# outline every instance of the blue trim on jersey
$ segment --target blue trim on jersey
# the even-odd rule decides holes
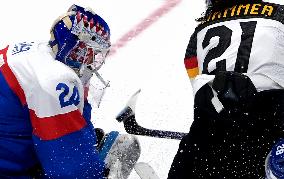
[[[104,163],[99,157],[98,153],[96,151],[96,146],[94,145],[96,141],[95,135],[89,125],[88,126],[79,131],[78,131],[55,140],[47,141],[40,140],[38,137],[34,136],[35,147],[40,160],[42,165],[44,169],[45,175],[52,178],[90,178],[90,177],[94,178],[99,179],[103,178],[103,173],[105,168]]]
[[[34,166],[38,161],[34,149],[34,145],[32,139],[32,128],[29,117],[29,111],[26,105],[23,107],[19,99],[13,91],[11,90],[2,73],[0,71],[0,174],[8,176],[18,174],[23,174],[24,176],[25,171]]]

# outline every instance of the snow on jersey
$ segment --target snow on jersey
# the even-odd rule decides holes
[[[99,157],[95,147],[96,139],[90,120],[91,107],[88,103],[84,103],[84,92],[82,84],[75,72],[67,66],[53,58],[51,49],[44,43],[24,42],[13,45],[9,45],[7,48],[0,51],[0,122],[0,177],[11,177],[16,173],[20,176],[29,178],[32,174],[35,167],[40,165],[45,176],[53,178],[88,178],[90,177],[101,178],[104,168],[103,162]]]
[[[284,6],[270,3],[263,3],[261,4],[253,4],[237,5],[231,8],[226,9],[221,12],[216,12],[211,14],[206,21],[198,26],[192,36],[188,45],[185,57],[185,65],[189,76],[192,82],[193,88],[195,92],[205,84],[213,80],[215,72],[222,71],[233,71],[245,74],[250,77],[258,90],[262,90],[276,88],[284,88],[284,10]]]

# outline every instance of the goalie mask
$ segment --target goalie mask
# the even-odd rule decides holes
[[[51,29],[51,38],[49,44],[53,51],[55,55],[55,59],[65,64],[74,70],[81,79],[84,85],[91,77],[94,71],[99,70],[104,63],[107,56],[109,52],[111,44],[110,41],[110,30],[108,25],[100,16],[96,14],[90,9],[84,8],[73,4],[67,13],[57,19],[53,25]]]

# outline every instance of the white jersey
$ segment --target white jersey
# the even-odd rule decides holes
[[[54,132],[47,131],[53,129],[53,124],[50,124],[50,128],[42,126],[49,126],[44,121],[44,119],[51,119],[48,121],[53,121],[55,122],[64,116],[68,119],[68,115],[74,116],[78,115],[82,115],[84,104],[84,92],[81,80],[71,68],[53,58],[51,49],[47,45],[47,43],[25,42],[13,45],[10,45],[6,55],[6,64],[5,68],[7,72],[4,73],[11,89],[14,91],[21,101],[22,105],[27,105],[30,113],[32,123],[34,127],[34,133],[40,138],[49,140],[55,138],[65,135],[67,133],[78,130],[84,126],[85,126],[85,122],[67,132],[68,131]]]
[[[270,89],[278,89],[284,87],[284,13],[284,7],[276,4],[266,3],[260,4],[252,4],[238,5],[220,12],[216,12],[211,14],[207,21],[197,27],[189,43],[185,57],[185,63],[189,77],[191,78],[194,91],[198,91],[204,84],[209,83],[214,79],[214,76],[217,71],[234,71],[248,75],[256,87],[258,91]]]
[[[14,48],[10,51],[8,51],[7,57],[7,61],[11,69],[15,75],[25,94],[28,106],[40,117],[47,117],[72,111],[79,109],[82,114],[83,109],[83,87],[80,80],[71,68],[53,58],[51,49],[45,44],[33,44],[27,52],[19,52],[17,54],[15,47],[20,44],[16,44]],[[72,95],[72,94],[77,96],[80,102],[76,105],[68,105],[68,102]],[[37,109],[41,106],[45,106],[45,109]],[[74,91],[75,87],[78,89]],[[10,56],[14,56],[11,59]],[[22,54],[26,53],[26,55]]]

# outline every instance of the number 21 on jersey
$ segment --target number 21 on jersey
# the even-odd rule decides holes
[[[209,47],[210,48],[207,53],[203,60],[202,73],[205,74],[210,74],[214,75],[217,71],[226,71],[229,69],[226,65],[226,58],[224,54],[228,50],[232,43],[237,43],[232,38],[236,33],[224,23],[224,25],[222,25],[210,28],[205,32],[205,35],[201,45],[202,49],[204,50]],[[231,69],[237,72],[242,73],[246,73],[248,68],[249,61],[253,40],[256,27],[258,21],[250,21],[246,22],[239,22],[241,30],[241,34],[238,34],[240,40],[240,44],[237,48],[232,50],[237,50],[236,60],[235,62],[234,69]],[[211,49],[209,46],[214,37],[220,39],[215,46]],[[208,64],[213,62],[211,61],[213,60],[220,57],[221,59],[216,62],[216,67],[214,70],[211,64],[211,66]],[[224,55],[224,59],[222,59],[223,57]]]

